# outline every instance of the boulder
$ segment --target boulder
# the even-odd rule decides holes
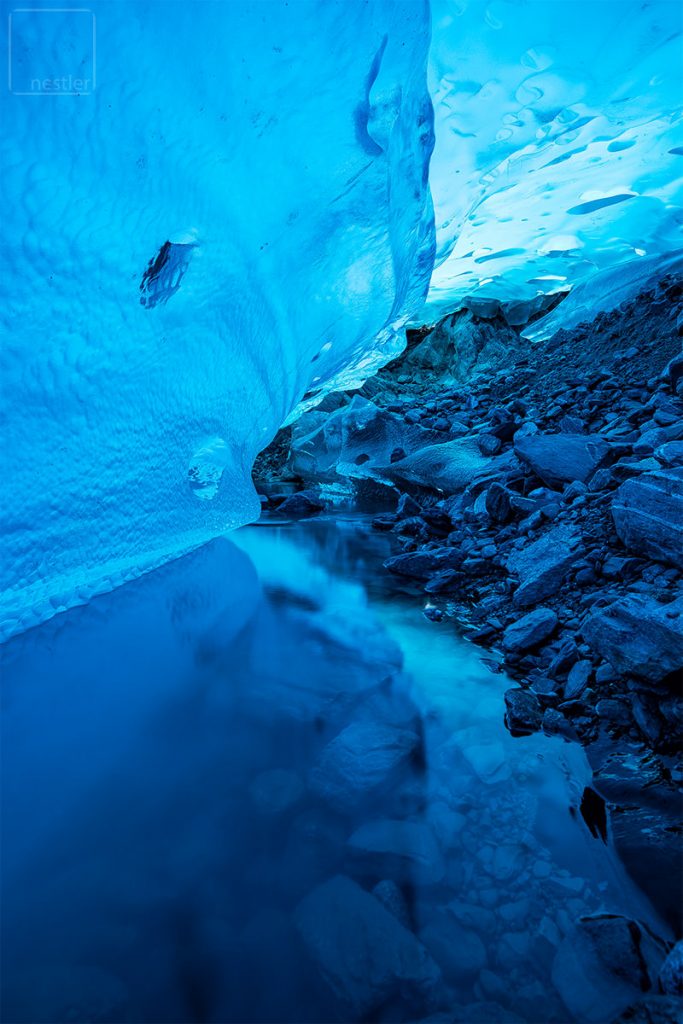
[[[609,445],[603,439],[596,435],[557,433],[559,434],[540,434],[521,437],[516,435],[514,443],[516,454],[541,479],[550,487],[561,488],[566,483],[577,481],[586,482],[605,459],[609,451]]]
[[[612,513],[617,533],[626,547],[638,554],[676,565],[683,570],[683,466],[643,474],[626,480],[615,493],[612,503]]]
[[[309,955],[328,985],[355,1020],[363,1019],[393,997],[400,997],[405,1004],[424,1007],[440,981],[440,971],[425,947],[379,900],[345,876],[337,875],[315,889],[302,900],[295,913],[295,922]]]
[[[491,468],[495,461],[482,456],[474,438],[459,438],[452,441],[427,446],[400,461],[378,469],[376,474],[391,481],[416,485],[446,494],[455,494],[465,489],[475,476]]]
[[[529,650],[546,640],[556,629],[558,622],[558,618],[555,612],[546,607],[539,607],[508,626],[503,636],[503,648],[510,653],[519,653]]]
[[[662,604],[643,595],[632,595],[602,608],[591,610],[582,627],[583,635],[592,650],[605,659],[618,671],[655,682],[674,672],[683,668],[683,596],[668,604]]]
[[[418,747],[420,740],[416,733],[369,721],[356,721],[347,726],[323,749],[317,763],[311,773],[310,782],[312,790],[340,810],[349,810],[355,807],[359,799],[372,794],[390,781],[396,771]]]
[[[513,604],[517,607],[529,607],[555,594],[560,588],[570,567],[577,559],[577,548],[580,543],[580,535],[564,526],[557,526],[539,539],[512,553],[507,562],[507,568],[519,578],[521,582],[513,597]]]

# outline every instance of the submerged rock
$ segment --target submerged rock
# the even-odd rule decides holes
[[[646,596],[633,595],[591,612],[582,627],[584,637],[593,650],[608,661],[618,671],[656,682],[673,672],[683,668],[683,596],[668,604],[662,604]]]
[[[551,487],[560,487],[564,484],[576,481],[585,482],[601,464],[609,452],[609,445],[600,437],[593,435],[557,433],[559,434],[538,434],[515,438],[515,450],[519,458],[528,465],[538,477]]]
[[[324,748],[311,774],[310,783],[313,791],[340,809],[352,809],[360,798],[371,794],[388,781],[399,766],[408,759],[418,746],[420,741],[416,733],[368,721],[358,721],[349,725]]]
[[[440,981],[439,968],[423,945],[376,898],[346,876],[337,875],[314,890],[301,902],[295,914],[295,922],[310,956],[328,985],[345,1006],[353,1012],[355,1019],[364,1017],[392,997],[400,996],[407,1006],[428,1004]]]
[[[683,468],[673,468],[652,473],[645,473],[624,482],[615,493],[612,505],[612,513],[617,533],[626,547],[640,555],[671,563],[683,569]]]
[[[429,885],[440,881],[444,874],[445,869],[440,850],[433,833],[427,824],[415,821],[382,819],[364,824],[351,835],[348,844],[357,864],[369,866],[375,871],[379,868],[393,879],[400,882],[412,882]]]

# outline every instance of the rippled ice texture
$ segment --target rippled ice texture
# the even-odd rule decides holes
[[[429,172],[435,207],[438,253],[425,320],[432,320],[466,296],[512,300],[533,298],[537,293],[564,289],[604,268],[664,253],[681,246],[681,205],[683,198],[682,45],[683,11],[677,0],[657,0],[653,3],[580,0],[432,0],[433,38],[430,56],[430,84],[435,110],[436,147]]]
[[[326,2],[269,0],[258,3],[94,3],[89,13],[24,11],[11,14],[11,95],[6,95],[6,169],[0,187],[10,266],[2,306],[4,337],[0,367],[6,410],[3,482],[7,505],[4,632],[12,632],[226,529],[257,517],[258,505],[249,476],[253,459],[308,392],[368,374],[402,344],[395,330],[423,301],[433,260],[433,218],[426,169],[432,145],[432,114],[426,82],[429,13],[423,2]],[[70,75],[88,80],[78,95],[58,95],[38,82]]]

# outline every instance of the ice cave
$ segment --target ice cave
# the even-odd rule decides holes
[[[2,444],[0,1021],[14,1024],[675,1024],[683,1011],[683,8],[680,0],[95,0],[84,7],[3,0],[2,176],[3,279],[1,369]]]

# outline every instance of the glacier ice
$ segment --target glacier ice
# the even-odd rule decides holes
[[[5,170],[0,187],[10,269],[4,278],[2,372],[6,447],[3,466],[5,541],[1,629],[9,634],[256,516],[260,508],[249,476],[253,459],[297,407],[329,389],[367,375],[402,346],[401,327],[423,302],[433,262],[433,216],[427,178],[434,132],[426,76],[430,16],[425,3],[406,0],[365,3],[269,0],[262,3],[93,3],[97,85],[80,95],[31,94],[32,86],[93,67],[93,38],[82,31],[81,11],[22,10],[11,14],[11,94],[5,96]]]
[[[683,157],[683,92],[681,85],[683,10],[677,0],[599,2],[579,0],[431,0],[433,35],[430,54],[430,90],[434,100],[436,144],[430,170],[437,234],[437,263],[423,319],[432,322],[461,303],[490,301],[527,302],[542,294],[566,290],[600,271],[682,247]]]
[[[2,202],[8,259],[2,315],[4,565],[0,634],[9,634],[259,515],[249,468],[276,431],[331,390],[359,384],[403,348],[405,323],[431,321],[464,305],[482,312],[505,301],[513,323],[544,307],[545,295],[594,281],[574,309],[597,309],[620,267],[634,281],[639,259],[653,265],[680,247],[683,138],[680,89],[681,9],[677,1],[595,3],[589,0],[431,0],[357,0],[200,4],[96,1],[88,11],[27,7],[11,12]],[[80,91],[54,96],[55,82],[86,83]]]

